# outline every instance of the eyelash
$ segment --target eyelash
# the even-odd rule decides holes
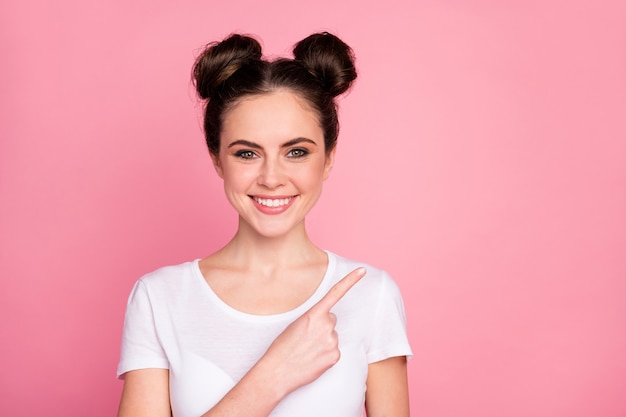
[[[295,159],[302,158],[308,155],[309,154],[308,150],[301,148],[294,148],[296,149],[292,149],[288,152],[288,156]],[[298,156],[294,155],[294,153],[299,153],[300,155]]]
[[[235,152],[233,155],[244,160],[249,160],[254,158],[257,156],[254,151],[248,150],[242,150]]]
[[[287,156],[290,158],[297,159],[306,157],[309,153],[309,151],[305,149],[301,148],[296,148],[288,151]],[[257,156],[255,152],[250,150],[241,150],[234,153],[234,157],[235,156],[244,160],[250,160],[256,158]],[[298,154],[300,155],[294,155],[294,153]]]

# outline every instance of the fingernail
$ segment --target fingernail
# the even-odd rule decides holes
[[[366,273],[367,272],[365,267],[359,267],[357,270],[357,275],[360,276],[364,276]]]

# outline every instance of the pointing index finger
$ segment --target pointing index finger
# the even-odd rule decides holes
[[[363,266],[355,269],[335,284],[327,293],[313,308],[328,311],[366,274],[366,270]]]

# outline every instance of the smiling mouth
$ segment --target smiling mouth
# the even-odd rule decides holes
[[[257,203],[263,206],[268,207],[281,207],[287,205],[294,197],[281,198],[277,199],[266,199],[253,196],[251,196]]]

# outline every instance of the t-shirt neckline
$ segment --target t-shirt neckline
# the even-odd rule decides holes
[[[200,282],[203,292],[210,298],[213,303],[228,314],[248,321],[267,322],[281,321],[287,319],[294,319],[301,315],[319,301],[328,290],[330,286],[330,281],[335,269],[336,262],[336,258],[335,254],[327,250],[323,250],[327,254],[328,262],[326,271],[318,286],[311,296],[301,304],[293,309],[280,313],[265,315],[258,315],[241,311],[229,305],[220,298],[206,281],[200,270],[199,263],[200,259],[196,259],[192,264],[193,273]]]

